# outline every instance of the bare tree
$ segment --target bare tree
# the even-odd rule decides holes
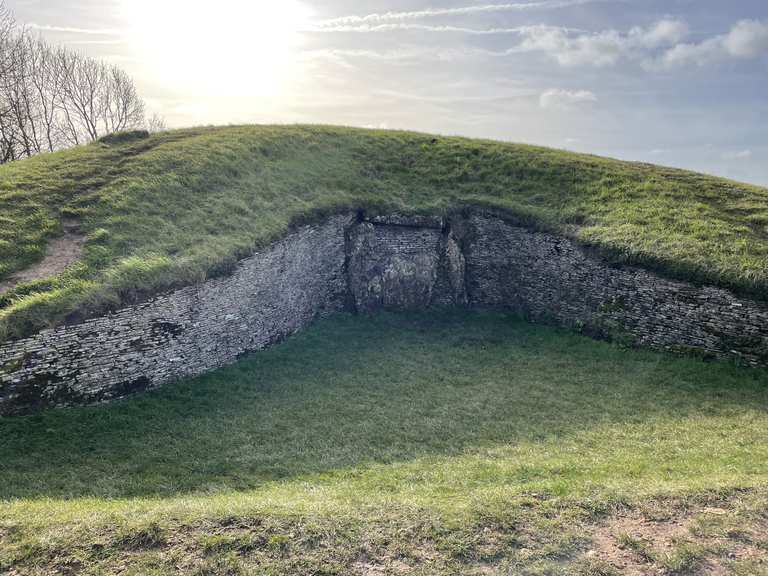
[[[8,68],[9,64],[8,59],[7,45],[11,38],[15,28],[15,21],[9,10],[5,7],[4,2],[0,0],[0,73],[5,72]]]
[[[78,53],[62,51],[62,62],[64,106],[69,110],[74,121],[73,124],[85,141],[95,140],[99,137],[98,122],[102,114],[100,93],[103,89],[103,66],[94,60],[84,57]],[[76,140],[79,135],[73,135]]]
[[[0,0],[0,73],[4,73],[9,69],[8,52],[8,45],[15,27],[15,22],[11,13],[4,5],[4,3]]]
[[[12,44],[15,22],[11,14],[6,8],[4,3],[0,0],[0,80],[3,85],[6,79],[13,73]],[[15,124],[13,120],[11,106],[4,91],[0,91],[0,163],[16,159],[16,132],[14,128]]]
[[[40,128],[39,107],[38,95],[34,88],[35,60],[37,56],[33,44],[25,33],[19,33],[11,38],[9,45],[10,66],[6,73],[0,80],[0,90],[3,94],[7,109],[11,119],[15,124],[16,146],[20,155],[28,157],[42,151]]]
[[[34,95],[37,106],[37,119],[42,150],[51,152],[64,146],[66,142],[63,136],[60,116],[62,105],[62,88],[63,80],[60,69],[57,65],[56,53],[46,44],[40,40],[26,37],[27,49],[29,53],[30,90]]]
[[[165,119],[157,113],[153,113],[152,116],[148,117],[146,121],[146,129],[151,133],[156,133],[165,131],[167,129]]]
[[[164,122],[156,115],[147,119],[145,105],[129,75],[119,68],[64,48],[54,48],[41,39],[31,35],[28,30],[17,27],[11,14],[0,0],[0,163],[89,142],[111,133],[148,126],[153,131],[164,129]]]
[[[132,80],[123,70],[69,51],[61,50],[56,56],[57,68],[56,77],[60,82],[60,105],[66,139],[74,144],[95,140],[107,134],[142,127],[145,123],[145,106],[136,89]]]
[[[132,79],[122,70],[114,66],[109,68],[102,95],[104,99],[104,108],[105,112],[103,121],[105,129],[110,133],[122,131],[131,128],[137,128],[145,125],[145,104],[139,96]]]

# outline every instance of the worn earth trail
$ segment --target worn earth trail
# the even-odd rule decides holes
[[[68,267],[81,259],[85,237],[79,232],[79,224],[75,221],[64,221],[64,235],[49,240],[44,258],[39,262],[23,270],[17,272],[4,281],[0,282],[0,295],[23,283],[51,278],[61,273]]]

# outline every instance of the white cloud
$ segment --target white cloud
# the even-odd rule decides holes
[[[621,38],[615,30],[592,35],[570,36],[567,30],[543,26],[536,26],[526,31],[525,38],[518,48],[519,51],[542,51],[552,56],[563,66],[575,66],[584,65],[605,66],[615,64],[621,55]]]
[[[488,35],[519,34],[525,31],[526,27],[508,28],[497,28],[481,29],[448,25],[431,25],[423,24],[398,22],[372,25],[368,24],[326,26],[311,28],[309,32],[335,33],[339,32],[362,33],[389,32],[391,31],[410,30],[441,33],[460,33],[472,35]]]
[[[728,59],[744,59],[755,58],[768,51],[768,23],[755,20],[742,20],[733,26],[728,33],[707,39],[697,44],[678,44],[664,53],[660,59],[648,62],[648,67],[669,69],[693,64],[703,66]]]
[[[432,8],[416,11],[377,13],[360,16],[347,16],[314,22],[310,30],[316,32],[346,32],[369,33],[403,30],[481,35],[519,34],[522,38],[518,45],[499,54],[505,55],[528,52],[544,52],[565,67],[587,66],[600,67],[614,66],[622,61],[638,61],[648,69],[670,68],[692,62],[701,65],[728,56],[739,58],[754,57],[768,50],[768,25],[754,20],[747,20],[737,23],[728,34],[708,39],[698,44],[683,43],[689,32],[687,24],[679,19],[665,17],[648,27],[634,27],[625,32],[612,29],[589,33],[568,28],[543,25],[518,27],[481,29],[454,25],[430,25],[408,21],[443,16],[510,11],[528,11],[561,8],[606,0],[543,0],[528,2],[489,4],[443,8]]]
[[[757,57],[768,52],[768,23],[755,20],[744,20],[735,24],[728,33],[706,39],[699,43],[682,43],[688,34],[688,26],[680,20],[666,18],[647,28],[635,27],[625,33],[615,30],[607,30],[594,33],[575,32],[569,29],[547,26],[531,26],[520,30],[522,42],[505,53],[543,52],[556,60],[563,67],[585,66],[604,67],[616,65],[621,61],[639,61],[648,70],[668,69],[692,64],[702,66],[728,59],[745,59]]]
[[[532,26],[522,31],[524,39],[518,46],[507,52],[511,53],[520,52],[541,51],[556,59],[559,64],[567,67],[588,65],[598,67],[611,66],[626,58],[637,58],[650,49],[673,45],[687,35],[687,26],[681,21],[673,19],[663,19],[649,28],[635,27],[625,34],[613,29],[589,34],[580,33],[575,34],[569,29],[546,26]]]
[[[366,49],[332,49],[309,50],[299,54],[300,60],[309,62],[318,60],[330,62],[346,68],[354,68],[352,60],[363,59],[393,63],[405,63],[419,61],[435,54],[425,49],[413,48],[403,48],[379,51]]]
[[[752,58],[758,56],[764,52],[768,51],[768,23],[752,20],[742,20],[736,24],[724,38],[723,43],[725,49],[729,55],[739,58]]]
[[[414,11],[375,13],[362,16],[345,16],[319,21],[314,24],[319,28],[356,25],[363,24],[374,24],[435,17],[513,11],[547,10],[564,8],[607,0],[541,0],[539,1],[477,5],[448,8],[432,8]]]
[[[632,29],[628,36],[632,43],[643,46],[647,48],[657,48],[661,46],[667,46],[676,44],[683,40],[688,34],[688,27],[686,23],[676,19],[662,19],[649,29],[645,29],[638,27]]]
[[[393,65],[406,66],[416,66],[421,65],[425,62],[456,62],[460,61],[505,56],[507,52],[494,52],[478,48],[466,47],[451,48],[411,45],[403,45],[402,47],[382,50],[345,48],[332,48],[301,51],[298,55],[299,60],[303,62],[324,61],[349,69],[358,68],[358,60],[365,60],[378,61]]]
[[[648,60],[645,64],[646,68],[653,69],[672,68],[693,63],[703,66],[722,56],[718,40],[710,39],[699,44],[679,44],[670,49],[662,56],[660,60]]]
[[[549,89],[542,93],[539,98],[540,107],[544,109],[556,109],[567,110],[579,105],[597,102],[597,97],[593,92],[585,90],[573,91],[558,89]]]
[[[732,151],[726,152],[721,155],[724,160],[744,160],[751,159],[753,155],[752,151],[749,148],[744,150],[736,151]]]

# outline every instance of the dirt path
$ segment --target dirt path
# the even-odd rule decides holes
[[[22,283],[54,277],[64,271],[67,267],[81,259],[85,237],[79,233],[78,223],[73,221],[64,222],[64,234],[49,241],[44,258],[39,262],[24,270],[19,271],[10,276],[7,280],[0,282],[0,295]]]

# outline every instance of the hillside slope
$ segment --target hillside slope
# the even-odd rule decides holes
[[[347,209],[443,213],[469,206],[493,207],[524,223],[566,234],[598,248],[619,261],[642,264],[678,278],[708,282],[763,297],[768,294],[768,189],[693,173],[524,145],[411,133],[312,126],[247,126],[180,130],[145,137],[130,134],[99,143],[0,167],[0,282],[42,259],[49,241],[75,222],[85,239],[81,260],[54,278],[18,284],[0,296],[0,340],[19,337],[70,318],[91,315],[167,288],[185,285],[228,270],[239,259],[287,232],[291,225]]]

